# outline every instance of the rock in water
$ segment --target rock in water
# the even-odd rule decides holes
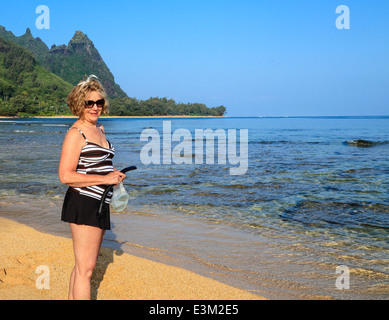
[[[363,147],[371,147],[376,145],[379,144],[379,143],[366,140],[360,139],[356,139],[358,140],[346,141],[346,144],[350,146]]]

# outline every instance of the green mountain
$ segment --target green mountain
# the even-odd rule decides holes
[[[153,97],[146,100],[139,100],[135,98],[129,98],[125,92],[115,82],[112,74],[92,42],[83,32],[77,31],[67,45],[54,45],[49,49],[45,43],[38,37],[34,39],[28,27],[24,35],[17,37],[11,32],[0,26],[0,37],[4,50],[0,55],[0,115],[51,115],[69,113],[65,105],[66,96],[76,84],[90,74],[96,74],[102,83],[110,99],[110,114],[119,116],[180,115],[223,116],[227,109],[223,106],[208,108],[205,104],[195,103],[177,103],[172,99]],[[51,86],[48,80],[53,78]],[[9,77],[10,73],[15,77]]]
[[[0,115],[14,116],[17,115],[21,116],[33,114],[38,115],[55,115],[68,113],[68,109],[66,103],[66,98],[73,86],[46,69],[39,63],[31,52],[21,46],[14,44],[0,37]]]
[[[91,40],[81,31],[77,31],[67,46],[65,45],[57,46],[53,45],[50,50],[39,37],[35,38],[33,37],[29,28],[27,28],[26,33],[20,37],[16,37],[11,31],[6,31],[4,27],[0,26],[0,36],[7,40],[20,45],[32,52],[36,59],[45,67],[52,72],[71,84],[75,85],[87,75],[92,74],[96,74],[106,90],[108,95],[111,99],[127,97],[126,93],[121,89],[119,85],[115,83],[113,75],[101,57],[98,51]]]

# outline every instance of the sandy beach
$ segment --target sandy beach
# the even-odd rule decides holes
[[[224,284],[183,269],[151,261],[108,248],[103,246],[100,252],[96,269],[92,278],[92,298],[100,300],[210,300],[255,300],[264,298]],[[68,291],[68,281],[74,262],[71,239],[51,235],[39,232],[29,227],[5,218],[0,218],[0,300],[66,300]],[[47,289],[43,288],[45,284]]]

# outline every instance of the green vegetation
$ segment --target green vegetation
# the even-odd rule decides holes
[[[177,103],[172,99],[152,97],[146,100],[138,100],[134,98],[129,98],[115,99],[111,101],[110,112],[111,115],[124,116],[168,116],[177,115],[200,116],[223,116],[227,110],[223,105],[215,108],[208,108],[206,105],[198,103],[191,103],[185,104],[181,103]]]
[[[68,45],[52,46],[50,50],[40,38],[34,38],[28,28],[24,35],[17,37],[11,32],[0,26],[0,115],[7,116],[43,116],[66,115],[71,114],[66,104],[66,98],[73,86],[90,74],[94,74],[98,76],[107,92],[110,102],[110,115],[123,116],[168,116],[179,115],[202,116],[223,116],[226,112],[226,108],[222,106],[210,108],[200,103],[177,103],[172,99],[153,97],[146,100],[140,100],[128,97],[126,93],[115,83],[113,75],[108,68],[91,40],[81,31],[77,31]]]
[[[68,113],[68,108],[66,104],[66,98],[72,87],[72,86],[40,65],[29,51],[22,47],[6,41],[0,37],[0,115],[11,116],[40,115],[58,115]]]

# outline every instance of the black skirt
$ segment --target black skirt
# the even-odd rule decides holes
[[[105,204],[106,208],[103,216],[99,219],[97,216],[100,204],[99,200],[79,194],[69,189],[66,194],[63,205],[61,219],[62,221],[79,225],[85,225],[97,227],[103,230],[110,230],[110,214],[109,205]]]

